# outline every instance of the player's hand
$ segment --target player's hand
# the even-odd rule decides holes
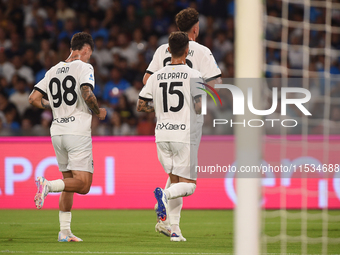
[[[100,120],[104,120],[106,116],[107,112],[105,108],[99,108],[99,112],[100,111],[98,115],[97,116]]]

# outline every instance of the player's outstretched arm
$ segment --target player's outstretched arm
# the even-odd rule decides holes
[[[49,101],[43,98],[43,94],[36,90],[33,90],[29,97],[29,103],[34,106],[43,109],[49,109],[50,107]]]
[[[150,105],[149,106],[149,101],[141,100],[143,99],[138,99],[137,106],[137,111],[140,112],[148,112],[146,113],[154,112],[154,107]]]
[[[107,113],[105,108],[99,108],[97,100],[90,87],[86,85],[82,85],[81,88],[81,92],[82,96],[86,103],[89,108],[97,115],[100,120],[104,120],[106,116],[106,112]]]

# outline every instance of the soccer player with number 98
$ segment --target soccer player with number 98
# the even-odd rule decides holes
[[[60,242],[83,241],[81,239],[72,234],[70,227],[71,219],[71,210],[73,202],[73,196],[74,192],[81,194],[88,194],[92,183],[93,167],[91,130],[92,111],[101,120],[105,120],[106,112],[105,108],[99,108],[96,98],[92,91],[95,85],[93,68],[88,62],[91,56],[94,46],[93,40],[90,34],[81,31],[73,36],[71,42],[71,53],[67,60],[60,62],[47,71],[45,76],[35,87],[29,98],[29,102],[34,106],[43,109],[52,108],[53,120],[50,131],[51,131],[52,142],[58,163],[59,169],[62,173],[63,179],[48,181],[43,177],[38,177],[36,181],[38,190],[34,199],[37,208],[41,209],[44,203],[45,198],[49,192],[62,192],[59,202],[59,213],[60,229],[58,240]]]

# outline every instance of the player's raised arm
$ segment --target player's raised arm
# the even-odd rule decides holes
[[[105,108],[99,108],[97,100],[90,87],[91,86],[86,85],[82,85],[81,88],[81,93],[84,100],[88,107],[97,115],[100,120],[104,120],[106,116],[106,112],[107,113]]]

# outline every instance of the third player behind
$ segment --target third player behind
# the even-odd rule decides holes
[[[155,196],[157,200],[157,215],[160,220],[164,221],[169,217],[171,226],[171,241],[186,241],[182,234],[179,227],[180,215],[182,207],[182,197],[191,195],[195,192],[197,173],[189,170],[195,169],[195,160],[191,160],[192,158],[190,152],[196,155],[197,114],[201,113],[201,96],[206,93],[197,87],[201,86],[197,82],[203,82],[200,72],[191,68],[186,65],[186,59],[189,49],[189,39],[187,33],[183,32],[173,32],[169,37],[169,52],[171,52],[171,63],[153,74],[148,80],[139,95],[139,99],[137,103],[137,111],[146,112],[151,112],[155,111],[157,122],[155,132],[158,158],[165,171],[169,176],[171,183],[170,187],[163,190],[159,187],[155,189]],[[153,101],[154,107],[148,104]]]

